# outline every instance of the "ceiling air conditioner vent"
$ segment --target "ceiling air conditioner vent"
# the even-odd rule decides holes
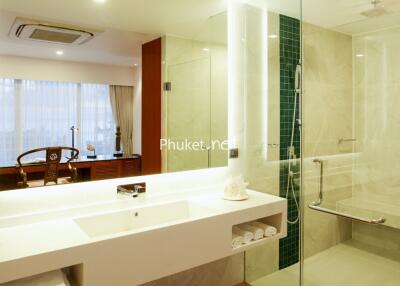
[[[40,22],[40,21],[21,18],[16,18],[10,30],[9,35],[16,38],[20,39],[41,41],[65,44],[70,44],[79,45],[84,43],[88,41],[94,37],[100,31],[91,31],[77,27],[75,27],[57,24]]]

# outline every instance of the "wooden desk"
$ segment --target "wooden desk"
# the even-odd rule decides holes
[[[71,164],[78,169],[78,182],[95,180],[110,179],[124,177],[136,176],[141,174],[141,157],[138,155],[134,155],[117,158],[110,156],[100,156],[96,159],[89,159],[85,157],[81,157],[78,159],[71,162]],[[21,181],[19,173],[19,168],[10,164],[7,166],[0,166],[0,190],[14,189],[19,187],[17,183]],[[43,164],[30,164],[24,166],[24,170],[28,175],[28,181],[42,179],[45,168]],[[59,166],[59,177],[70,176],[67,164],[61,162]]]

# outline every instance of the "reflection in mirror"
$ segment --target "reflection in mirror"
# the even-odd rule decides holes
[[[180,38],[166,35],[164,43],[164,78],[167,85],[164,90],[166,109],[166,137],[169,143],[177,143],[171,145],[163,155],[164,168],[169,172],[223,166],[227,164],[227,153],[223,145],[227,137],[227,82],[226,13],[222,13],[210,17],[197,35],[191,39]],[[185,140],[192,144],[191,149],[185,147]],[[195,142],[199,143],[198,147],[194,146]]]
[[[227,161],[227,22],[225,1],[192,5],[191,0],[186,4],[179,3],[180,13],[174,12],[173,3],[164,4],[165,15],[161,16],[145,5],[135,10],[134,0],[130,4],[133,15],[123,14],[120,5],[107,2],[100,5],[90,1],[79,6],[82,1],[58,1],[58,9],[50,15],[54,4],[42,0],[39,6],[21,0],[0,3],[0,190],[76,182],[225,166]],[[114,17],[117,10],[121,13],[119,18]],[[52,160],[54,153],[58,156],[57,160]],[[159,17],[159,21],[147,21]],[[51,174],[52,180],[45,179]]]

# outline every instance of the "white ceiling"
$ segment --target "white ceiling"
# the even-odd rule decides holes
[[[219,34],[210,25],[221,22],[215,20],[209,21],[211,16],[217,15],[226,10],[226,0],[109,0],[102,4],[89,0],[0,0],[0,54],[7,54],[80,61],[85,61],[121,65],[132,65],[140,62],[142,44],[163,34],[169,34],[187,38],[214,37],[216,41]],[[82,27],[103,30],[103,33],[82,46],[68,46],[55,44],[21,40],[8,37],[8,32],[11,25],[16,16],[31,18],[72,25],[77,25]],[[64,53],[63,57],[58,57],[54,54],[57,49],[62,49]]]
[[[153,39],[156,36],[152,35],[124,31],[108,28],[102,30],[103,32],[83,45],[67,45],[24,40],[8,36],[10,28],[15,18],[21,14],[17,13],[0,11],[0,54],[7,55],[12,55],[61,60],[78,61],[102,63],[107,64],[131,66],[140,64],[141,60],[141,47],[142,43]],[[65,53],[61,58],[55,54],[56,50],[61,50]]]
[[[121,65],[141,64],[141,45],[150,40],[165,34],[222,44],[226,43],[226,20],[227,0],[107,0],[102,4],[96,3],[92,0],[0,0],[0,54],[6,54],[67,60],[96,62]],[[9,29],[16,16],[72,25],[77,25],[85,28],[99,29],[105,32],[81,46],[68,46],[46,43],[13,39],[8,36]],[[274,11],[298,17],[301,5],[293,5],[294,0],[266,0]],[[61,49],[65,52],[61,58],[55,54],[56,49]]]
[[[108,0],[104,3],[100,4],[90,0],[0,0],[0,6],[1,10],[15,11],[33,16],[44,17],[54,21],[64,21],[83,25],[107,27],[121,30],[132,31],[151,34],[174,33],[181,35],[190,35],[205,21],[211,16],[226,10],[226,0]]]
[[[373,18],[367,18],[360,13],[370,10],[374,7],[371,3],[371,0],[303,0],[303,17],[304,21],[324,27],[337,30],[338,31],[349,34],[358,34],[382,29],[394,26],[400,25],[400,0],[381,0],[380,6],[382,6],[389,12],[385,15]]]
[[[228,0],[107,0],[103,4],[96,3],[92,0],[0,0],[0,54],[8,54],[68,60],[96,62],[120,65],[132,65],[141,62],[141,44],[164,34],[169,34],[192,39],[207,39],[214,42],[224,42],[221,35],[226,34],[226,16],[222,12],[226,11],[226,4]],[[359,13],[373,8],[369,0],[303,0],[303,17],[304,21],[350,34],[355,34],[391,26],[400,25],[400,16],[396,12],[400,12],[400,0],[382,0],[385,7],[390,13],[384,16],[368,19]],[[84,45],[80,46],[61,46],[56,44],[42,43],[11,39],[8,35],[8,31],[16,16],[25,17],[103,30],[104,32]],[[300,0],[256,0],[267,2],[269,10],[299,18],[300,14]],[[62,48],[65,54],[61,57],[55,56],[55,50]]]

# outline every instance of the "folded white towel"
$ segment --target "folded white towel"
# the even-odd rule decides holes
[[[273,236],[277,234],[277,229],[273,226],[271,226],[267,224],[257,221],[255,221],[250,223],[252,226],[261,228],[264,232],[264,236],[269,237]]]
[[[232,246],[233,248],[237,248],[241,246],[243,244],[244,240],[244,238],[240,235],[238,235],[234,233],[232,235]]]
[[[60,270],[57,270],[49,272],[29,277],[14,281],[3,284],[1,285],[8,286],[70,286],[70,284],[65,276],[65,274]]]
[[[248,223],[243,224],[239,225],[239,228],[243,230],[251,232],[254,236],[254,240],[258,240],[263,238],[264,236],[264,230],[258,227],[253,226]]]
[[[243,237],[243,243],[246,244],[250,242],[254,239],[254,237],[253,233],[245,230],[243,230],[236,226],[234,226],[233,229],[233,233],[235,234]]]

